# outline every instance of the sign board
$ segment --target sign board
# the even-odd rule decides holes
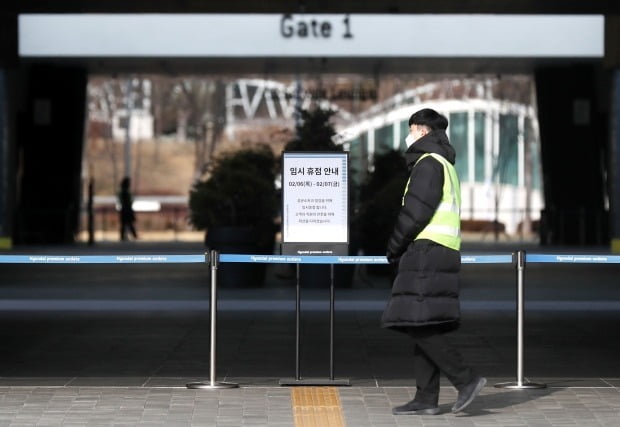
[[[107,58],[187,58],[213,57],[220,58],[267,57],[304,58],[308,57],[415,58],[603,58],[605,15],[491,14],[132,14],[54,14],[18,14],[18,53],[20,57]]]
[[[284,152],[282,158],[282,253],[286,255],[346,255],[348,251],[348,152]]]

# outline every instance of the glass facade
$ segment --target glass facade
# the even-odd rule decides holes
[[[447,132],[457,158],[455,167],[463,187],[463,210],[469,215],[468,219],[487,221],[494,219],[489,215],[498,209],[495,218],[505,225],[506,234],[515,233],[523,219],[525,208],[529,209],[530,219],[536,220],[544,206],[542,183],[540,144],[538,138],[535,112],[529,105],[501,100],[478,99],[474,100],[438,100],[432,104],[415,103],[364,118],[361,123],[356,123],[354,130],[358,136],[350,140],[352,160],[356,169],[354,173],[356,182],[363,182],[369,156],[385,153],[396,146],[403,153],[406,149],[405,139],[409,132],[408,117],[419,108],[433,108],[447,117],[449,121]],[[373,138],[374,142],[371,147],[368,141]]]
[[[475,164],[474,166],[475,174],[474,178],[476,182],[483,183],[485,182],[485,154],[486,114],[482,112],[476,112],[474,115],[474,160]]]
[[[457,161],[455,167],[461,181],[467,181],[468,179],[469,164],[468,153],[468,116],[467,112],[458,112],[449,114],[449,127],[448,127],[450,142],[456,152]]]
[[[405,139],[408,135],[410,130],[408,122],[408,120],[404,120],[399,123],[400,129],[400,137],[399,146],[402,151],[405,151],[407,148],[406,144]]]
[[[368,168],[368,147],[366,134],[362,134],[350,142],[349,154],[350,168],[349,172],[351,181],[355,185],[359,185],[364,181]]]
[[[493,159],[491,176],[487,176],[486,166],[492,141],[487,141],[489,137],[487,128],[489,117],[487,112],[479,111],[473,112],[458,111],[449,113],[449,122],[448,133],[450,141],[456,152],[457,157],[456,170],[462,182],[468,182],[483,183],[500,178],[498,183],[519,186],[519,115],[515,113],[499,114],[499,153],[497,159]],[[532,124],[532,119],[526,116],[523,132],[523,140],[526,145],[525,161],[529,162],[524,167],[524,172],[530,174],[530,184],[532,189],[541,190],[542,178],[541,174],[539,145]],[[368,166],[369,149],[368,144],[368,132],[364,132],[350,142],[352,173],[352,179],[356,182],[362,181]],[[395,141],[395,125],[386,125],[369,131],[374,134],[374,152],[369,154],[381,154],[393,149]],[[405,139],[409,132],[408,120],[400,120],[395,124],[400,128],[400,139],[397,146],[403,153],[406,149]],[[469,141],[469,123],[473,123],[473,140]],[[470,121],[470,114],[473,114],[473,121]],[[469,155],[472,150],[473,160]]]
[[[393,125],[387,125],[382,127],[378,128],[374,131],[375,154],[382,154],[388,151],[393,149],[394,145]]]
[[[509,114],[507,115],[501,114],[500,119],[499,152],[498,160],[498,171],[500,183],[505,184],[518,185],[518,116]]]
[[[531,188],[538,190],[542,189],[541,180],[541,171],[540,167],[541,163],[539,148],[535,142],[535,138],[533,135],[532,119],[527,118],[525,119],[524,140],[528,151],[525,161],[528,161],[528,155],[529,157],[529,162],[525,168],[525,173],[530,175],[530,182]]]

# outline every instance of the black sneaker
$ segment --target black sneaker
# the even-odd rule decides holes
[[[394,407],[391,412],[395,415],[435,415],[439,413],[439,407],[428,404],[423,403],[413,400],[401,406]]]
[[[452,408],[452,413],[457,413],[461,411],[467,407],[475,398],[479,393],[485,385],[487,381],[485,377],[479,377],[467,385],[458,393],[458,397],[456,402]]]

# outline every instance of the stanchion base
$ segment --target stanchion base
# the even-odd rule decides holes
[[[546,384],[526,382],[520,384],[517,382],[506,382],[502,383],[498,383],[493,386],[497,388],[516,389],[537,389],[546,388],[547,386]]]
[[[226,389],[235,388],[239,387],[238,384],[233,383],[219,382],[215,382],[212,384],[209,382],[193,382],[185,385],[189,389]]]
[[[349,379],[345,379],[311,378],[306,379],[284,378],[279,381],[279,386],[350,386],[350,382]]]

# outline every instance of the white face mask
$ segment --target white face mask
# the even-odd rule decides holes
[[[410,132],[405,139],[405,141],[408,149],[416,140],[416,139]]]

